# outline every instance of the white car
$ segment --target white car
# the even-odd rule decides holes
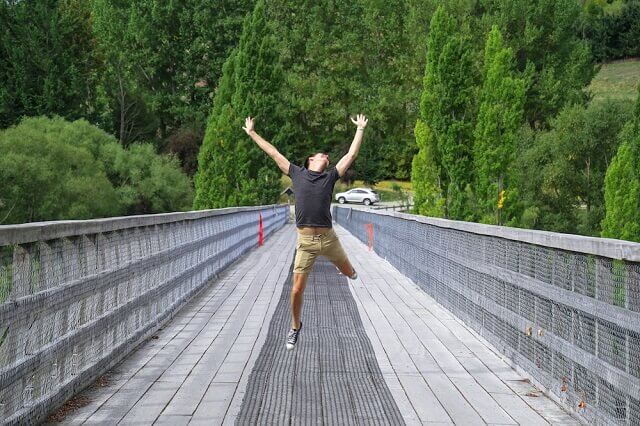
[[[346,202],[358,203],[362,203],[366,205],[370,205],[380,201],[380,196],[374,190],[367,188],[354,188],[348,191],[336,194],[335,198],[340,204],[344,204]]]

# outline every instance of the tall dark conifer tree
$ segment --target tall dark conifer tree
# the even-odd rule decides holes
[[[216,96],[199,157],[199,166],[196,178],[196,195],[194,206],[199,209],[244,205],[268,204],[277,202],[280,189],[280,172],[275,164],[242,130],[244,118],[250,115],[256,118],[256,130],[277,146],[281,138],[279,133],[287,120],[281,113],[281,90],[283,75],[272,30],[265,17],[265,5],[262,0],[257,3],[253,12],[245,21],[239,45],[227,60]]]

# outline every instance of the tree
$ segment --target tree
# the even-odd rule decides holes
[[[470,208],[469,188],[473,181],[472,164],[472,150],[475,113],[475,62],[469,36],[470,30],[459,25],[454,18],[440,6],[436,11],[431,21],[427,52],[427,58],[421,104],[421,118],[429,130],[427,143],[430,147],[429,151],[439,171],[440,182],[446,202],[445,207],[445,217],[456,219],[471,219],[474,213]]]
[[[605,202],[606,214],[602,224],[602,236],[607,237],[640,242],[640,187],[640,84],[639,86],[634,116],[624,128],[620,135],[620,146],[616,155],[607,171],[605,181]]]
[[[95,41],[91,33],[88,3],[82,0],[17,1],[0,1],[0,128],[5,128],[18,123],[23,116],[47,115],[57,115],[72,119],[83,117],[90,118],[96,116],[96,76],[99,65],[95,52]]]
[[[429,129],[424,122],[418,119],[414,132],[419,150],[413,159],[411,180],[414,193],[414,212],[418,214],[436,217],[443,217],[445,201],[442,194],[437,164],[435,164],[433,153],[431,151],[435,145],[429,143],[430,138]]]
[[[582,12],[580,3],[574,0],[480,0],[485,12],[481,20],[486,30],[493,25],[498,25],[508,46],[512,48],[516,59],[516,68],[528,82],[525,106],[525,117],[533,128],[548,127],[549,121],[568,103],[585,103],[587,99],[584,89],[590,82],[596,71],[587,41],[579,38]]]
[[[156,0],[93,0],[94,30],[106,63],[103,84],[105,95],[111,106],[109,113],[111,126],[125,145],[133,141],[148,139],[150,135],[158,138],[162,146],[166,137],[184,127],[198,132],[205,126],[210,104],[220,77],[223,63],[238,40],[243,19],[253,6],[253,0],[194,0],[179,2]]]
[[[83,127],[88,126],[87,122],[75,122],[81,125],[76,127],[60,118],[49,119],[43,117],[25,119],[18,126],[0,131],[0,179],[3,183],[0,187],[0,223],[18,223],[49,220],[74,219],[86,219],[116,215],[121,212],[117,192],[107,176],[103,166],[97,158],[83,146],[75,144],[72,139],[79,136],[86,136]],[[110,138],[104,132],[102,138]]]
[[[372,123],[377,117],[367,106],[375,102],[377,90],[367,73],[374,72],[372,67],[374,59],[368,59],[367,23],[375,19],[365,9],[363,0],[358,0],[345,7],[342,2],[331,0],[291,2],[282,0],[275,0],[267,6],[269,20],[274,24],[283,66],[286,71],[284,105],[291,120],[287,122],[283,134],[283,154],[292,161],[300,164],[312,153],[322,151],[328,152],[331,158],[339,158],[346,153],[353,136],[353,129],[349,116],[359,112],[366,112]],[[379,148],[380,130],[370,125],[363,148],[368,145],[371,150],[368,161],[356,161],[351,169],[361,178],[372,180],[378,178],[367,174],[381,164],[381,157]],[[370,54],[375,57],[385,55],[384,51],[375,48]]]
[[[48,220],[75,219],[87,219],[127,214],[156,213],[187,210],[193,200],[190,180],[181,170],[175,157],[157,155],[150,144],[137,144],[126,150],[113,137],[84,120],[69,122],[61,118],[34,117],[25,119],[18,125],[0,132],[0,178],[3,184],[0,188],[0,223],[17,223]]]
[[[121,145],[126,147],[133,142],[153,138],[158,126],[157,118],[149,111],[143,97],[144,91],[137,81],[138,65],[131,57],[135,41],[132,36],[128,2],[124,1],[116,2],[105,0],[92,0],[92,29],[98,43],[98,51],[104,62],[104,67],[100,70],[101,96],[105,107],[102,112],[102,127],[116,135]]]
[[[584,38],[589,42],[595,58],[599,61],[605,61],[640,56],[640,19],[640,0],[627,0],[618,8],[611,11],[607,10],[606,2],[601,0],[589,0],[585,6],[585,17],[583,27]]]
[[[632,109],[628,102],[609,100],[591,103],[588,107],[573,105],[565,107],[551,123],[551,130],[519,135],[520,145],[517,158],[508,176],[519,191],[517,201],[522,203],[519,211],[512,209],[513,217],[520,217],[516,225],[558,232],[576,233],[594,236],[600,235],[600,223],[604,215],[604,190],[605,174],[619,146],[619,133],[631,115]]]
[[[345,8],[343,2],[330,0],[289,2],[284,0],[268,1],[267,13],[276,33],[285,75],[285,104],[291,121],[287,123],[282,140],[283,154],[300,164],[312,152],[325,151],[333,158],[340,158],[346,152],[353,137],[353,129],[349,117],[360,112],[366,113],[371,121],[361,153],[350,171],[349,176],[371,182],[392,176],[408,178],[410,171],[410,163],[416,149],[412,133],[417,113],[419,79],[409,69],[414,66],[413,49],[407,24],[409,4],[405,1],[354,0]]]
[[[479,97],[480,104],[477,122],[475,129],[474,161],[477,177],[476,190],[481,220],[487,223],[502,224],[501,211],[502,211],[505,191],[510,191],[510,183],[506,181],[506,173],[516,154],[516,137],[523,120],[523,109],[526,86],[522,79],[515,77],[512,64],[513,56],[511,49],[504,47],[502,36],[497,26],[493,26],[487,38],[484,56],[484,83]]]
[[[194,204],[196,209],[246,205],[268,204],[277,202],[280,191],[280,173],[274,163],[265,158],[265,153],[242,132],[242,120],[249,115],[254,116],[260,133],[271,139],[278,147],[279,133],[287,121],[281,114],[280,98],[283,75],[274,38],[269,25],[265,18],[264,2],[259,0],[251,16],[246,18],[238,47],[227,60],[223,69],[223,74],[206,131],[204,142],[199,155],[199,165],[196,177],[196,196]]]
[[[157,155],[152,144],[145,143],[131,145],[127,150],[121,149],[115,151],[116,155],[111,158],[115,184],[117,185],[117,191],[126,214],[145,214],[181,211],[189,210],[193,201],[191,183],[187,176],[181,171],[179,161],[173,155]]]

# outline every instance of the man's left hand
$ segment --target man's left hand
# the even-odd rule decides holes
[[[243,128],[247,134],[248,134],[254,130],[254,122],[253,120],[250,116],[245,119],[245,125]]]
[[[360,128],[364,129],[366,126],[368,122],[368,119],[362,114],[358,114],[356,119],[355,121],[352,117],[351,120],[358,128]]]

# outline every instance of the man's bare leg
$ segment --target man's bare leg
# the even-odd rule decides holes
[[[340,272],[348,277],[351,277],[355,271],[355,270],[348,259],[346,259],[343,263],[342,265],[338,266]]]
[[[303,295],[307,282],[308,274],[298,273],[293,273],[293,283],[290,296],[291,309],[292,315],[291,327],[297,330],[300,326],[300,322],[301,312],[303,301]]]

